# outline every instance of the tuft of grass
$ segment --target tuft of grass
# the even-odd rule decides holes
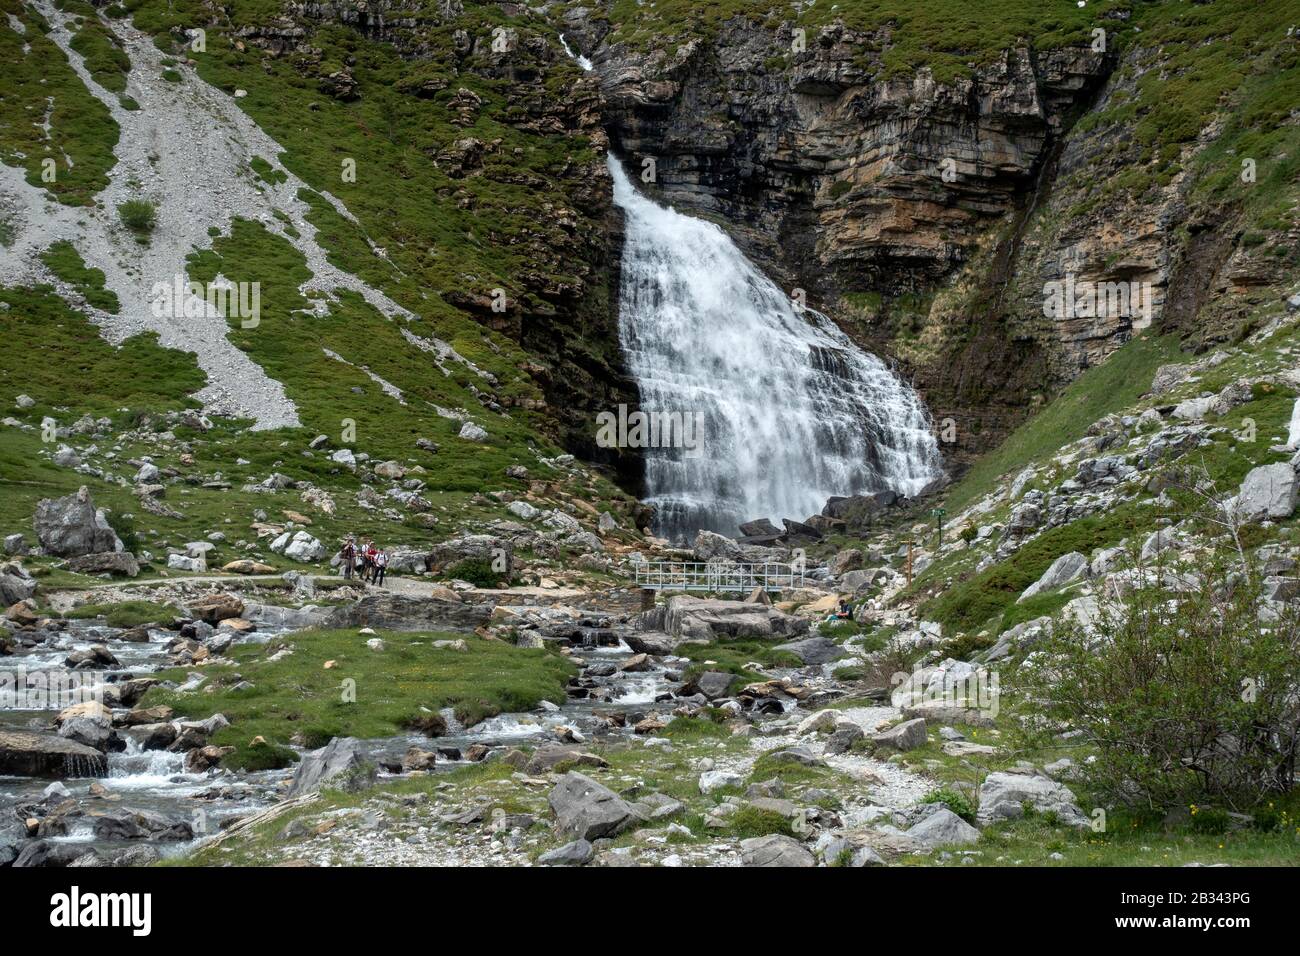
[[[183,612],[174,606],[141,600],[129,600],[116,603],[86,604],[68,611],[63,617],[75,619],[105,618],[108,625],[117,628],[128,628],[140,626],[149,623],[165,623]]]
[[[778,834],[788,836],[794,835],[790,819],[776,811],[744,805],[729,818],[731,832],[737,837],[743,839]]]
[[[155,204],[149,200],[133,199],[119,204],[118,211],[121,222],[126,228],[135,233],[138,239],[145,239],[156,227],[157,210]]]

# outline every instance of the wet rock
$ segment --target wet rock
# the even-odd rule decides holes
[[[400,765],[403,772],[420,771],[429,771],[436,767],[437,753],[414,746],[410,746],[402,758]]]
[[[177,739],[178,732],[174,724],[167,722],[137,724],[126,728],[125,735],[136,741],[142,750],[151,751],[168,749]]]
[[[705,671],[695,681],[695,685],[699,692],[711,701],[726,696],[735,678],[733,674],[727,672]]]
[[[102,777],[107,775],[107,761],[103,754],[89,746],[54,734],[0,730],[0,775],[52,778],[87,777]]]
[[[86,819],[92,826],[95,838],[108,841],[129,840],[180,841],[193,839],[194,835],[189,823],[184,820],[172,819],[158,813],[124,808],[104,811],[92,811],[86,815]]]
[[[216,624],[224,620],[240,617],[244,610],[244,603],[232,594],[218,593],[198,599],[188,605],[189,612],[196,617],[210,624]]]
[[[12,864],[14,868],[43,867],[61,867],[70,866],[87,855],[96,856],[95,850],[88,850],[84,844],[58,842],[50,840],[36,840],[26,844]]]
[[[677,639],[666,633],[654,631],[638,632],[633,631],[624,634],[624,640],[634,652],[660,657],[672,654],[678,643]]]
[[[784,533],[778,528],[767,518],[762,518],[740,524],[738,529],[742,535],[748,538],[778,538]]]
[[[93,645],[87,648],[74,651],[65,658],[65,665],[75,669],[104,668],[120,666],[120,662],[105,645]]]
[[[676,638],[688,638],[710,640],[717,638],[749,638],[769,640],[799,637],[809,629],[808,619],[786,614],[769,606],[738,601],[696,598],[688,595],[675,595],[662,605],[640,615],[638,625],[644,631],[662,631]]]
[[[225,757],[235,752],[235,748],[231,746],[219,746],[208,744],[187,750],[185,758],[185,766],[188,773],[203,773],[218,766]]]

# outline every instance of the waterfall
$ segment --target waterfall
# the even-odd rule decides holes
[[[657,532],[681,539],[702,528],[734,535],[740,522],[760,518],[801,520],[820,511],[828,497],[891,490],[903,495],[915,494],[940,473],[940,458],[927,413],[917,394],[875,357],[859,348],[827,317],[807,307],[797,311],[790,298],[751,264],[720,227],[656,204],[637,192],[614,155],[608,157],[615,201],[626,217],[619,303],[620,338],[627,366],[639,386],[642,410],[649,416],[695,418],[702,424],[702,447],[645,447],[647,500],[657,508]]]
[[[828,497],[888,490],[913,495],[940,474],[941,461],[926,411],[918,396],[876,357],[860,349],[827,317],[807,307],[797,312],[789,297],[755,268],[718,226],[658,205],[637,192],[612,152],[607,159],[614,186],[614,202],[626,214],[619,303],[620,339],[627,366],[636,381],[651,434],[671,439],[645,445],[647,501],[656,507],[656,531],[676,539],[688,538],[701,528],[734,535],[740,522],[760,518],[801,520],[820,511]],[[591,60],[573,51],[561,33],[560,44],[584,71],[592,70]],[[621,440],[635,432],[620,421]]]

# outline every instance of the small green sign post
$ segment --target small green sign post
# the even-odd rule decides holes
[[[942,540],[943,518],[946,514],[946,510],[941,508],[936,508],[931,511],[931,515],[936,519],[937,530],[938,534],[938,540],[937,544],[942,545]]]

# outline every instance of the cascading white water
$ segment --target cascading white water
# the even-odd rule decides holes
[[[704,447],[694,457],[683,447],[645,448],[648,502],[657,507],[657,531],[679,539],[704,528],[734,535],[740,522],[758,518],[801,520],[820,511],[828,497],[887,490],[913,495],[939,474],[940,458],[928,416],[917,394],[875,357],[859,348],[826,316],[807,308],[797,312],[790,298],[751,264],[720,227],[656,204],[637,191],[613,154],[609,157],[615,202],[626,215],[619,307],[621,342],[628,368],[638,384],[643,412],[701,415]]]
[[[861,349],[824,315],[806,308],[797,313],[790,299],[756,269],[718,226],[660,206],[639,194],[612,153],[608,157],[616,204],[626,213],[619,308],[620,339],[629,370],[639,386],[642,412],[701,421],[703,435],[685,435],[700,440],[645,448],[647,501],[656,506],[658,532],[685,539],[701,528],[734,535],[740,522],[764,517],[801,519],[819,512],[829,497],[889,490],[905,495],[916,493],[940,473],[941,462],[928,415],[918,396],[877,358]],[[594,69],[591,60],[573,51],[561,33],[563,50],[586,72]]]

